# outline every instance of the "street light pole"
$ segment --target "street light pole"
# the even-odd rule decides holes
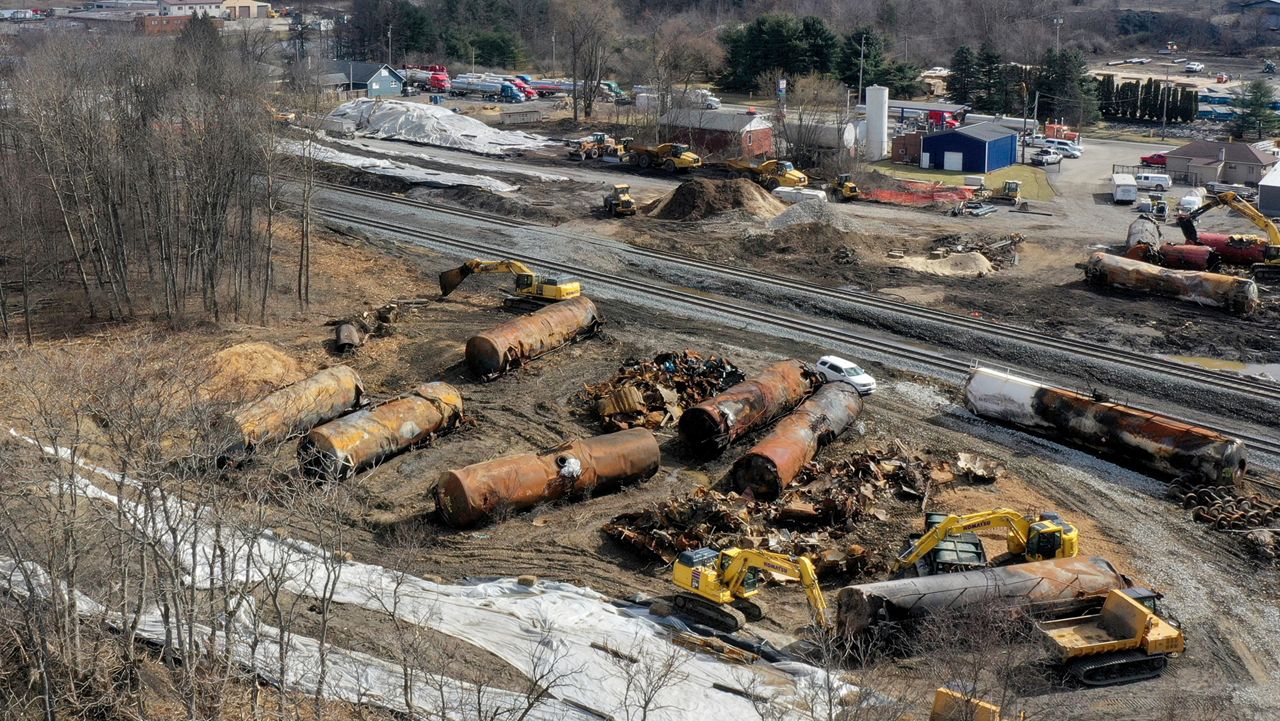
[[[1060,53],[1060,29],[1064,22],[1064,18],[1057,16],[1052,18],[1052,22],[1055,28],[1055,53]]]
[[[865,54],[865,34],[862,34],[860,42],[859,71],[858,78],[858,91],[859,101],[862,102],[863,82],[863,73]]]
[[[1166,72],[1166,78],[1161,90],[1162,94],[1162,115],[1161,138],[1163,141],[1166,137],[1167,119],[1167,108],[1169,92],[1169,82],[1170,64],[1165,62]]]

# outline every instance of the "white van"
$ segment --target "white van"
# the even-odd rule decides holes
[[[1184,68],[1184,72],[1189,73],[1199,73],[1203,71],[1205,67],[1203,63],[1197,62],[1188,62]]]
[[[1076,159],[1082,157],[1083,151],[1079,145],[1071,141],[1060,139],[1049,138],[1044,140],[1044,147],[1059,153],[1065,157]]]
[[[1112,188],[1113,203],[1118,204],[1133,204],[1137,199],[1138,195],[1136,182],[1133,175],[1129,174],[1112,174]]]
[[[1172,187],[1172,182],[1170,176],[1166,174],[1148,173],[1141,173],[1134,175],[1135,182],[1138,188],[1147,189],[1151,189],[1162,192]]]

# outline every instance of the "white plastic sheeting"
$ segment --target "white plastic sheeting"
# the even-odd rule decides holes
[[[374,147],[359,140],[335,139],[331,138],[332,142],[353,147],[371,149],[378,153],[400,157],[414,158],[461,168],[523,176],[546,182],[559,182],[570,181],[567,176],[541,172],[521,165],[511,164],[498,160],[488,160],[484,159],[466,160],[455,154],[445,156],[386,147],[385,145]]]
[[[440,187],[472,186],[495,192],[512,192],[518,190],[519,186],[509,184],[491,177],[438,171],[389,160],[373,158],[349,153],[313,142],[309,148],[305,142],[293,140],[279,140],[277,146],[280,151],[294,156],[304,156],[308,153],[317,161],[354,168],[376,174],[399,178],[414,183],[420,183]]]
[[[759,715],[750,699],[713,688],[714,684],[770,696],[784,705],[795,692],[795,679],[766,664],[740,666],[677,650],[666,637],[662,627],[641,609],[620,609],[599,593],[569,584],[543,581],[529,588],[507,578],[467,586],[439,584],[379,566],[350,561],[339,562],[323,549],[304,541],[282,537],[270,530],[238,533],[223,524],[216,537],[206,521],[211,511],[170,498],[153,499],[151,516],[144,515],[142,505],[116,496],[79,478],[87,495],[118,505],[132,526],[151,533],[160,544],[179,543],[188,581],[199,589],[227,584],[251,585],[273,577],[285,590],[298,596],[320,598],[331,585],[334,601],[385,614],[394,609],[396,617],[413,624],[428,627],[489,651],[529,677],[537,675],[540,664],[555,660],[555,673],[565,675],[555,695],[569,702],[617,718],[629,717],[628,688],[638,669],[622,667],[609,649],[654,665],[676,652],[682,656],[679,675],[661,692],[647,717],[652,721],[674,721],[695,717],[755,718]],[[158,503],[177,532],[154,528]],[[796,676],[795,666],[805,668],[806,685],[821,671],[791,663],[787,673]],[[87,469],[120,481],[120,475],[82,463]],[[46,453],[66,459],[71,456],[65,449],[44,448]],[[839,696],[857,692],[848,686]]]
[[[455,113],[443,106],[393,100],[360,98],[341,105],[332,112],[331,116],[354,120],[359,133],[372,137],[394,139],[467,151],[487,155],[504,155],[513,150],[540,148],[550,142],[545,138],[528,133],[495,129],[476,119]]]
[[[321,657],[318,640],[297,634],[282,634],[278,628],[259,623],[255,630],[246,613],[232,623],[229,638],[222,627],[215,631],[204,625],[192,625],[190,636],[202,644],[212,637],[233,662],[270,683],[305,694],[313,694],[319,681]],[[326,645],[324,697],[353,703],[374,705],[400,713],[410,712],[404,693],[404,668],[367,654]],[[435,674],[428,675],[418,668],[415,673],[411,695],[415,710],[431,707],[430,718],[438,718],[439,705],[447,705],[446,715],[450,718],[486,721],[476,709],[478,697],[488,709],[524,709],[525,696],[493,688],[478,689],[470,684]],[[30,562],[20,563],[0,555],[0,591],[24,599],[31,590],[39,598],[48,598],[53,586],[46,570]],[[527,717],[533,721],[587,721],[595,717],[553,699],[541,702]],[[125,628],[118,615],[77,590],[69,590],[75,595],[77,611],[82,620],[103,622],[112,629]],[[155,610],[143,612],[135,637],[162,646],[168,637],[163,617]],[[280,675],[281,644],[286,646],[284,675]]]

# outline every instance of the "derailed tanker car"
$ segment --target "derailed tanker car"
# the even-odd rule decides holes
[[[685,411],[679,420],[678,430],[685,443],[698,454],[708,456],[718,455],[737,439],[789,412],[815,391],[823,382],[821,375],[811,366],[801,360],[789,359],[770,366],[756,376],[733,386],[722,393]]]
[[[965,389],[965,406],[976,415],[1006,423],[1109,456],[1158,475],[1175,477],[1188,486],[1232,485],[1245,474],[1247,466],[1245,445],[1241,441],[1216,432],[1143,410],[1046,385],[987,368],[975,368],[970,373]]]
[[[470,338],[465,347],[466,362],[476,376],[483,380],[492,380],[511,369],[578,339],[593,335],[603,321],[595,304],[585,295],[553,303],[526,316],[516,318]]]
[[[452,386],[442,382],[423,384],[407,394],[334,420],[314,429],[299,443],[298,454],[300,466],[308,477],[329,481],[342,479],[453,428],[462,417],[463,407],[461,394]]]
[[[1144,262],[1101,252],[1094,252],[1083,266],[1087,281],[1091,284],[1168,296],[1189,302],[1222,308],[1234,314],[1245,315],[1252,313],[1259,307],[1259,296],[1255,281],[1214,273],[1170,269]]]
[[[340,416],[362,405],[365,391],[361,380],[354,369],[340,365],[322,370],[310,377],[284,387],[258,400],[245,404],[231,413],[229,419],[238,433],[240,441],[224,453],[224,458],[232,458],[267,442],[278,442],[296,434],[304,433],[318,425]]]

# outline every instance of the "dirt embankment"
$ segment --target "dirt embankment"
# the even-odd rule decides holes
[[[683,183],[675,190],[644,209],[649,216],[656,219],[690,221],[702,220],[730,211],[739,210],[760,219],[768,219],[780,214],[786,208],[783,204],[753,182],[744,179],[714,180],[696,178]]]

